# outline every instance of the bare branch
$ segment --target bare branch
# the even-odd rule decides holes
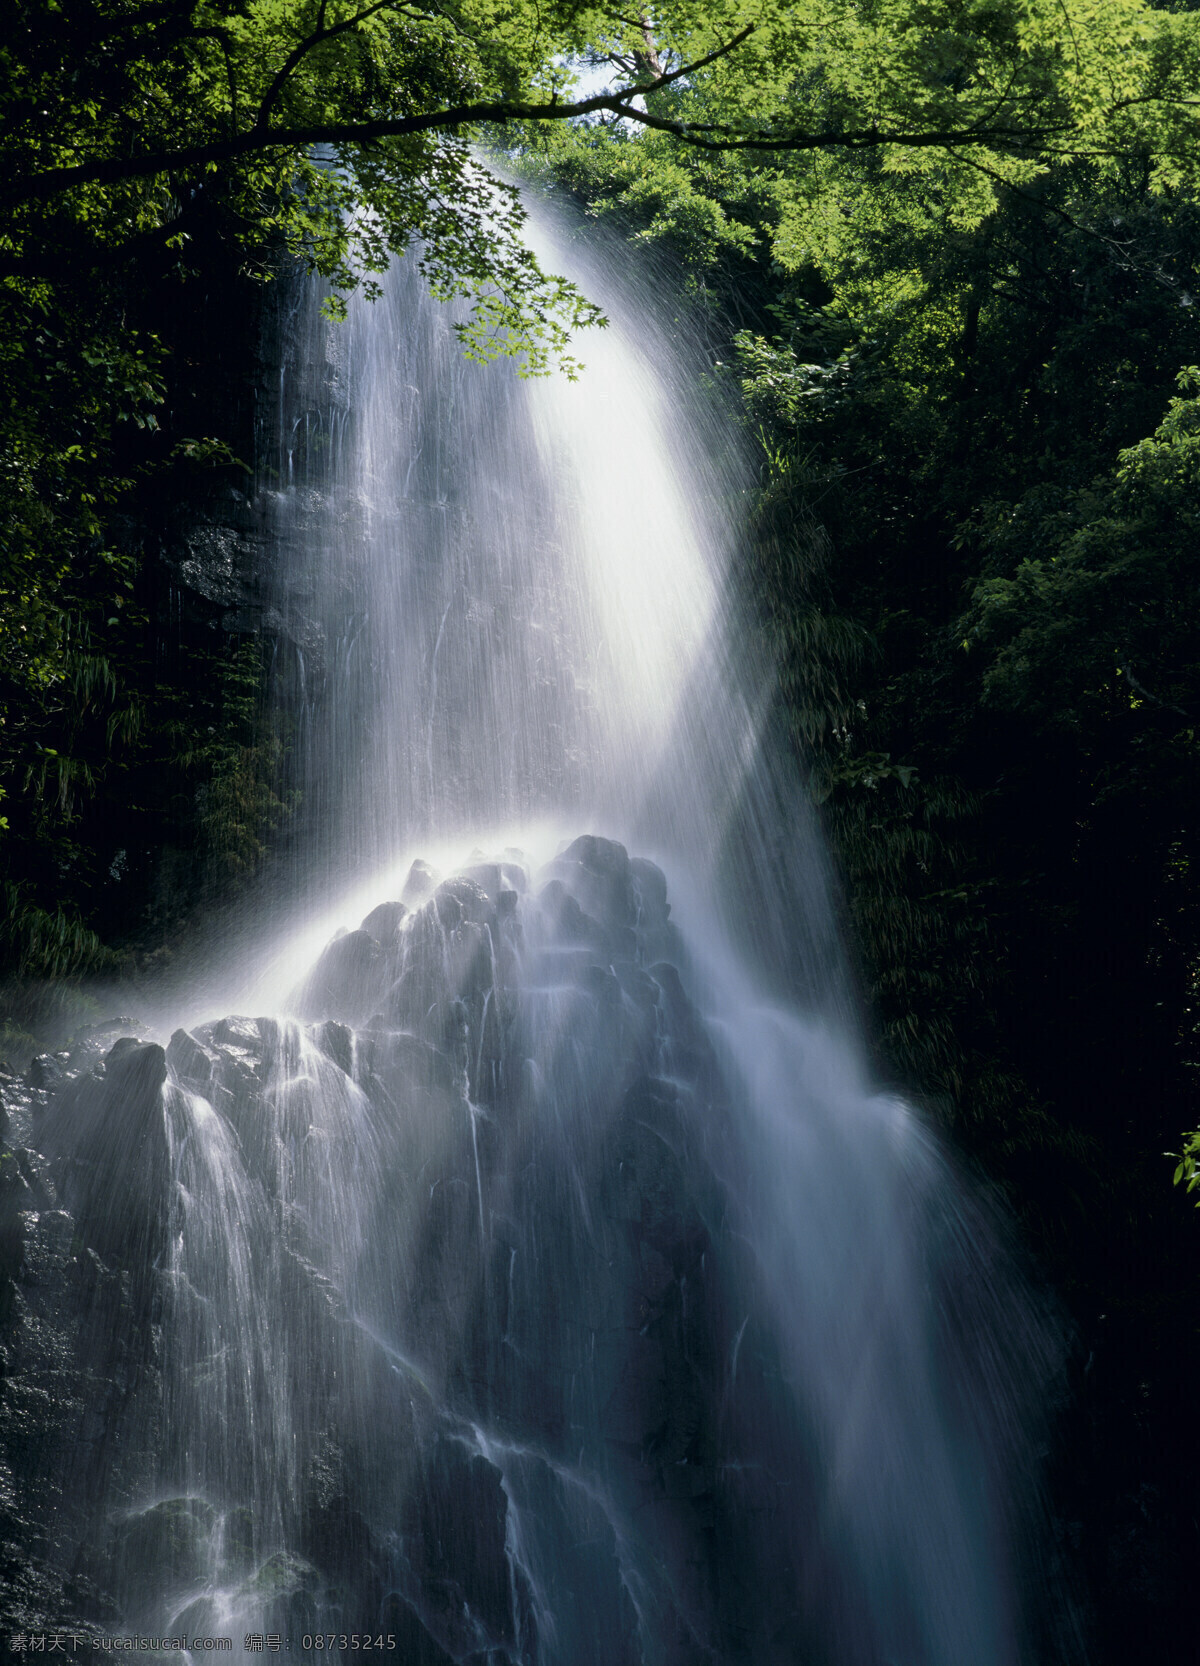
[[[1192,721],[1192,714],[1173,704],[1158,697],[1143,685],[1136,676],[1128,662],[1123,662],[1118,665],[1118,670],[1124,677],[1136,694],[1163,710],[1171,712],[1188,721]]]

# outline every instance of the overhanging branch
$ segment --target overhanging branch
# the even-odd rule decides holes
[[[632,100],[663,89],[731,54],[755,31],[752,23],[709,53],[640,85],[633,85],[571,103],[501,100],[451,106],[410,116],[356,122],[270,127],[259,118],[250,130],[221,139],[138,156],[102,158],[48,169],[23,179],[13,171],[0,184],[0,201],[9,205],[46,201],[78,186],[96,184],[108,185],[282,150],[305,149],[318,144],[372,145],[385,139],[492,124],[563,121],[606,112],[656,126],[661,122],[634,108]],[[312,36],[295,49],[268,89],[265,105],[300,59],[315,42]],[[14,168],[16,157],[0,155],[0,163]],[[360,18],[382,8],[376,5],[360,14]]]
[[[307,150],[316,145],[371,146],[388,139],[496,125],[557,122],[607,115],[667,134],[693,148],[715,152],[799,153],[809,151],[864,151],[892,146],[962,153],[983,146],[1029,155],[1095,156],[1109,153],[1101,146],[1069,144],[1076,123],[1014,124],[996,122],[997,102],[987,116],[961,126],[929,130],[885,127],[875,123],[861,128],[747,129],[716,123],[688,123],[655,113],[636,104],[732,54],[756,29],[751,23],[709,53],[650,79],[572,102],[500,100],[455,105],[411,115],[347,122],[270,126],[268,118],[291,73],[309,52],[334,35],[386,9],[408,10],[407,0],[370,0],[353,17],[328,28],[322,25],[293,48],[267,88],[252,126],[243,132],[189,146],[126,157],[108,157],[50,168],[22,179],[16,169],[16,156],[0,157],[10,170],[0,181],[0,203],[10,207],[47,201],[78,186],[111,184],[279,152]],[[1124,100],[1113,109],[1151,100]],[[1191,101],[1167,98],[1162,102],[1185,105]]]

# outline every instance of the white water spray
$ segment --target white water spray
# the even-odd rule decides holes
[[[818,1662],[838,1666],[1013,1666],[1032,1657],[1020,1535],[1033,1530],[1030,1420],[1052,1345],[1016,1290],[989,1228],[909,1109],[869,1085],[846,1009],[824,857],[790,761],[769,738],[773,672],[737,616],[737,525],[746,471],[717,411],[695,402],[686,355],[654,306],[538,224],[541,253],[610,307],[614,328],[586,342],[581,382],[535,384],[463,362],[445,316],[402,263],[379,303],[329,327],[306,290],[295,294],[268,457],[275,607],[286,643],[276,682],[294,717],[301,917],[250,982],[254,1011],[293,1009],[291,1020],[226,1021],[172,1041],[167,1103],[173,1203],[167,1413],[179,1426],[163,1457],[160,1491],[178,1490],[207,1546],[142,1612],[166,1623],[187,1604],[239,1624],[388,1631],[419,1661],[595,1666]],[[240,1561],[210,1526],[240,1513]]]

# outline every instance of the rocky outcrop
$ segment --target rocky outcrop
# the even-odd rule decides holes
[[[753,1315],[756,1275],[738,1219],[724,1082],[707,1030],[683,986],[662,873],[608,840],[578,838],[536,880],[510,859],[439,879],[427,870],[324,951],[297,996],[304,1022],[230,1016],[159,1045],[131,1038],[65,1056],[5,1094],[13,1127],[0,1166],[6,1376],[0,1398],[10,1578],[0,1625],[34,1630],[77,1626],[275,1632],[388,1631],[408,1662],[621,1666],[819,1659],[820,1637],[792,1611],[808,1474],[776,1407],[780,1365]]]

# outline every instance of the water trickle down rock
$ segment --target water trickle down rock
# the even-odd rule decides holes
[[[391,1629],[410,1661],[505,1666],[663,1666],[869,1659],[852,1630],[854,1591],[818,1529],[820,1487],[762,1298],[742,1200],[728,1086],[709,1032],[674,963],[665,879],[610,840],[575,840],[534,882],[511,862],[475,862],[410,905],[385,904],[324,951],[300,992],[308,1022],[229,1017],[157,1047],[128,1040],[47,1091],[40,1133],[66,1213],[19,1171],[3,1169],[5,1219],[26,1221],[23,1264],[5,1250],[16,1306],[2,1337],[19,1387],[31,1392],[50,1352],[62,1391],[82,1404],[89,1373],[106,1372],[104,1423],[125,1450],[89,1445],[84,1423],[56,1413],[57,1475],[90,1462],[94,1505],[46,1513],[32,1492],[33,1446],[22,1447],[25,1544],[56,1523],[43,1556],[25,1556],[25,1625],[61,1602],[72,1571],[89,1581],[91,1623],[287,1631]],[[124,1378],[84,1319],[88,1306],[144,1371]],[[48,1340],[40,1356],[27,1331],[40,1299]]]

